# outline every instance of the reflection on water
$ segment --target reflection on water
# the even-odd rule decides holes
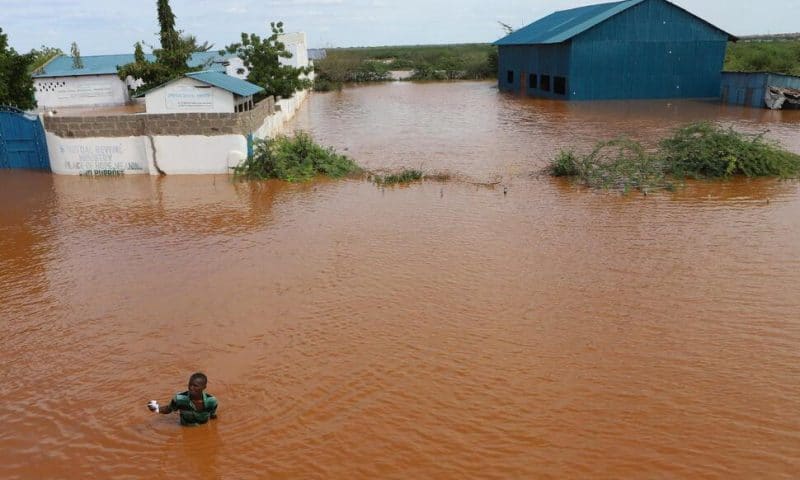
[[[728,183],[691,183],[677,192],[641,197],[589,191],[535,174],[559,148],[589,146],[595,140],[626,133],[649,143],[683,121],[706,118],[769,134],[797,152],[798,118],[791,113],[734,109],[705,102],[560,103],[503,96],[486,83],[387,84],[312,96],[295,124],[373,169],[410,167],[452,172],[457,180],[381,189],[361,179],[291,185],[276,182],[238,183],[222,176],[86,178],[0,170],[0,323],[4,332],[0,357],[0,396],[6,400],[0,416],[0,478],[589,478],[791,478],[800,468],[800,190],[795,181],[738,180]],[[220,419],[200,428],[180,428],[175,417],[151,415],[143,404],[183,389],[189,373],[199,369],[209,374],[209,391],[220,399]]]

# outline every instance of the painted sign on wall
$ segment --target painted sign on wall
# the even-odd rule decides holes
[[[81,82],[66,86],[56,90],[57,98],[64,100],[69,99],[96,99],[113,100],[113,91],[110,85],[105,82]]]
[[[101,139],[61,139],[48,133],[48,144],[51,149],[51,166],[54,173],[91,176],[113,176],[126,174],[149,173],[143,140],[139,138]]]
[[[165,98],[167,110],[172,111],[190,111],[194,112],[205,109],[210,110],[213,108],[213,89],[210,87],[186,86],[177,86],[166,92]]]
[[[108,105],[123,105],[127,99],[127,93],[125,84],[115,76],[109,76],[100,77],[66,77],[39,79],[35,80],[36,99],[40,108],[79,106]]]

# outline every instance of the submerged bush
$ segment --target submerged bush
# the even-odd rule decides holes
[[[421,180],[425,177],[422,171],[411,169],[407,169],[395,174],[391,174],[383,176],[373,174],[373,181],[379,185],[389,185],[405,183]]]
[[[686,178],[727,178],[734,175],[796,177],[800,174],[800,156],[782,149],[777,143],[766,141],[762,135],[747,135],[707,123],[697,123],[680,128],[670,137],[661,141],[657,152],[649,154],[639,142],[622,139],[598,143],[592,152],[586,155],[580,155],[570,151],[561,151],[546,169],[550,175],[574,177],[579,183],[596,188],[609,188],[623,190],[638,189],[645,192],[659,188],[672,189],[676,180],[680,181]]]
[[[795,176],[800,172],[800,156],[785,150],[775,143],[766,141],[762,135],[747,135],[707,123],[696,123],[679,129],[673,136],[662,141],[660,145],[668,173],[676,176],[698,178],[724,178],[736,175],[743,175],[751,177],[766,176],[790,177]]]
[[[265,179],[279,179],[293,182],[309,180],[316,175],[324,175],[336,178],[359,172],[360,168],[349,158],[335,152],[333,148],[326,148],[316,144],[307,132],[297,132],[294,137],[278,136],[272,139],[256,140],[254,154],[238,166],[233,169],[236,176],[248,178]]]
[[[548,170],[551,175],[576,177],[580,183],[595,188],[611,188],[623,190],[637,189],[645,191],[660,188],[671,188],[672,184],[665,175],[663,165],[659,158],[646,152],[639,143],[624,138],[598,143],[592,152],[587,155],[578,155],[571,151],[562,151],[551,163]]]
[[[558,155],[551,163],[548,167],[548,171],[552,176],[561,177],[568,177],[577,176],[581,173],[578,164],[579,159],[573,151],[567,151],[561,150]]]
[[[340,91],[343,87],[343,83],[339,82],[335,82],[325,78],[320,77],[316,77],[314,81],[313,87],[314,91],[321,92],[327,92],[335,90]]]

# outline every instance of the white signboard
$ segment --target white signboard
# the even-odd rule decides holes
[[[209,87],[181,86],[175,86],[167,91],[165,95],[166,107],[167,111],[189,111],[196,112],[202,110],[212,110],[213,106],[213,89]]]

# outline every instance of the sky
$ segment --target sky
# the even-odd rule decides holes
[[[600,0],[463,0],[455,1],[413,0],[170,0],[177,28],[219,48],[238,41],[243,31],[268,37],[270,21],[283,21],[285,32],[306,32],[310,48],[469,43],[488,43],[505,35],[498,21],[519,28],[555,11],[604,2]],[[133,53],[134,42],[143,41],[149,45],[158,45],[156,0],[134,1],[102,0],[0,0],[0,27],[8,36],[10,45],[22,54],[40,46],[56,47],[68,53],[72,42],[76,42],[82,55]],[[787,33],[800,31],[800,0],[672,0],[676,4],[734,35]]]

